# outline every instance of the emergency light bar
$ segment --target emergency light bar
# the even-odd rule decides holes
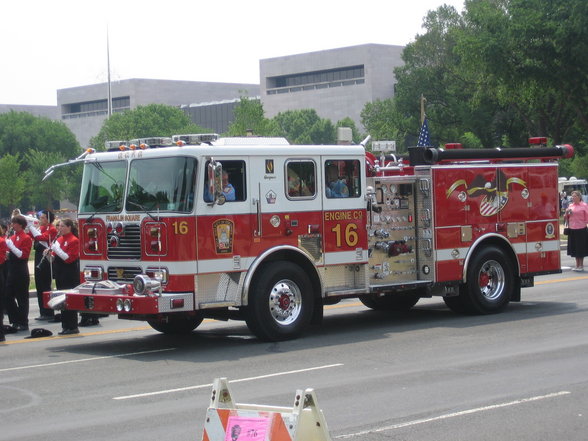
[[[118,140],[120,141],[106,141],[105,144],[105,148],[109,151],[120,150],[121,147],[124,147],[126,149],[127,144],[128,146],[128,141],[124,140],[126,141]]]
[[[175,145],[170,137],[151,137],[149,138],[144,138],[134,139],[130,141],[132,145],[138,146],[143,149],[148,148],[161,147],[165,147]]]
[[[175,135],[172,137],[174,144],[179,144],[179,143],[191,145],[198,144],[206,143],[210,143],[216,141],[219,137],[219,135],[215,133],[206,133],[204,134],[193,134]]]

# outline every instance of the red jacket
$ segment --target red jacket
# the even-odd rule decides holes
[[[31,250],[33,241],[31,237],[23,231],[15,232],[10,238],[15,246],[22,251],[21,260],[28,260]]]
[[[64,236],[57,237],[57,242],[62,250],[69,256],[65,261],[65,263],[70,263],[74,262],[79,259],[80,251],[80,247],[79,240],[73,233],[69,233]],[[56,255],[54,251],[52,255]]]
[[[33,238],[34,241],[42,243],[44,242],[44,247],[48,248],[50,243],[54,241],[58,233],[56,227],[51,224],[39,226],[39,230],[41,234]]]

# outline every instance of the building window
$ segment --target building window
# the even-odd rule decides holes
[[[267,78],[267,95],[297,92],[305,90],[319,89],[333,87],[361,84],[365,84],[365,70],[364,65],[353,66],[295,74],[272,77]]]
[[[67,119],[83,117],[87,117],[107,114],[108,110],[108,102],[106,98],[102,100],[97,100],[63,105],[63,113],[62,118]],[[117,97],[112,99],[112,103],[113,111],[118,112],[129,109],[130,107],[130,96],[125,96],[123,97]]]

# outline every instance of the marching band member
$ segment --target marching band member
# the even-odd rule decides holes
[[[43,292],[51,290],[52,277],[51,264],[44,254],[44,251],[50,247],[57,235],[57,230],[53,224],[55,216],[53,212],[46,210],[39,211],[39,227],[35,226],[32,222],[28,224],[29,232],[34,237],[35,260],[35,282],[39,307],[40,315],[36,320],[52,320],[54,317],[54,310],[43,306]]]
[[[6,244],[5,230],[4,225],[0,224],[0,342],[5,341],[4,322],[4,313],[5,281],[5,267],[6,257],[8,252],[8,248]]]
[[[54,256],[54,264],[56,287],[59,290],[74,288],[80,284],[79,262],[80,248],[79,240],[77,236],[77,227],[74,221],[68,218],[64,218],[59,221],[58,226],[58,236],[51,246],[52,253]],[[79,332],[77,320],[78,316],[76,311],[63,310],[61,314],[62,328],[60,335],[78,334]]]
[[[28,330],[29,296],[29,286],[30,278],[28,266],[28,260],[32,246],[32,239],[25,231],[27,224],[25,217],[21,215],[17,215],[11,219],[11,223],[14,233],[10,238],[6,239],[6,244],[9,250],[8,261],[8,269],[6,285],[6,306],[10,322],[17,331],[23,331]]]

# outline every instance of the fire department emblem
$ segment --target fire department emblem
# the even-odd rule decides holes
[[[272,190],[271,190],[267,192],[265,196],[268,204],[275,204],[277,196],[275,192]]]
[[[225,254],[233,252],[233,238],[234,226],[233,222],[227,219],[221,219],[213,223],[213,230],[215,243],[216,253],[219,254]]]
[[[462,186],[466,188],[458,193],[458,198],[462,203],[468,198],[477,198],[483,195],[479,210],[481,215],[487,217],[495,215],[501,211],[507,204],[509,200],[509,192],[513,190],[513,185],[522,186],[521,195],[525,200],[530,196],[525,181],[516,177],[507,178],[499,168],[495,177],[492,181],[487,182],[482,175],[477,175],[469,185],[464,179],[457,180],[450,186],[446,193],[447,199]]]

